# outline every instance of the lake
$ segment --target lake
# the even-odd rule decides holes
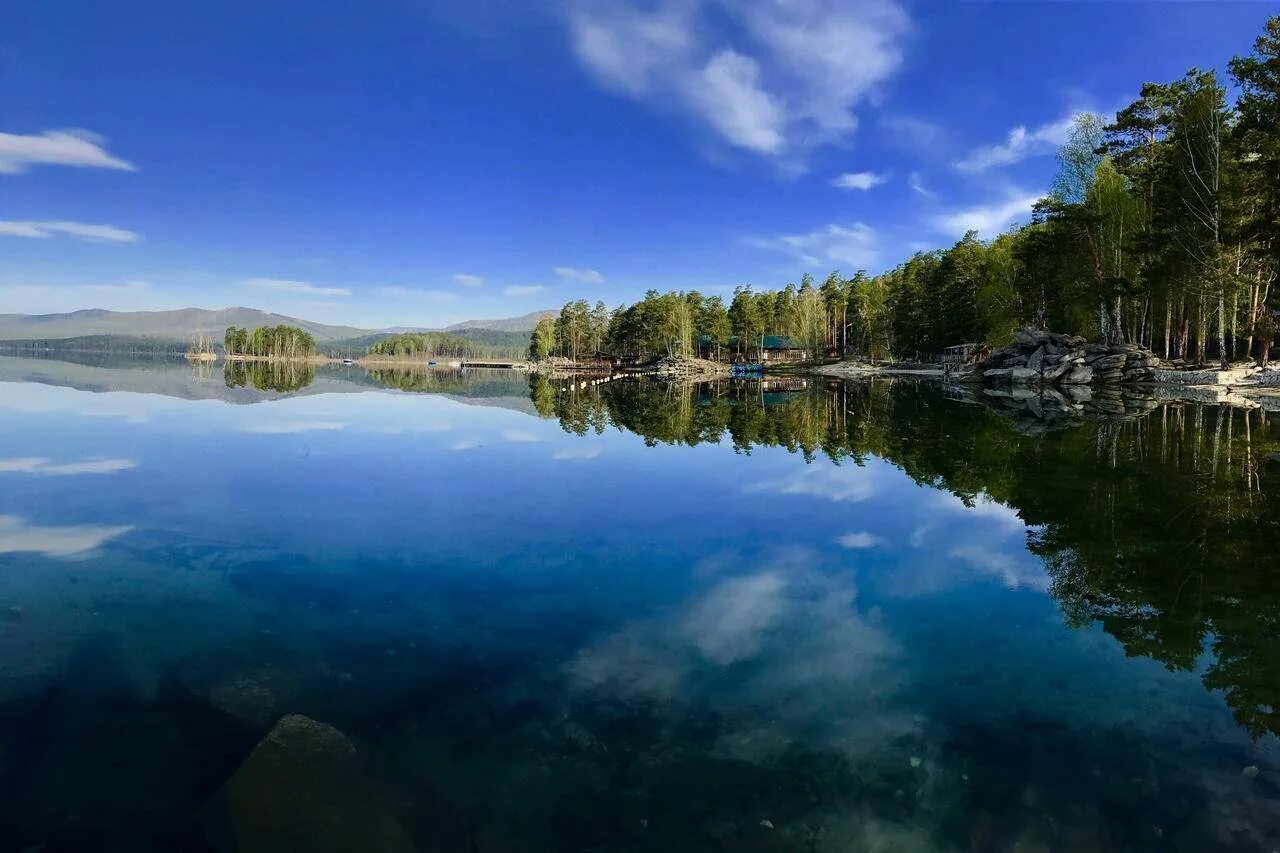
[[[1040,417],[1037,406],[910,382],[795,379],[682,386],[637,379],[593,385],[507,373],[127,361],[0,358],[0,850],[295,849],[502,851],[1276,850],[1280,834],[1280,414],[1226,404],[1139,396],[1101,401],[1065,418]]]

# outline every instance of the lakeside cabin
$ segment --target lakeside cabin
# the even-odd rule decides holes
[[[975,363],[982,360],[986,354],[986,345],[981,343],[964,343],[944,348],[939,358],[940,363],[947,369]]]
[[[788,336],[774,335],[763,336],[761,357],[763,362],[780,363],[787,363],[805,361],[808,357],[808,351]]]

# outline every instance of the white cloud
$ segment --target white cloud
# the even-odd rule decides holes
[[[501,436],[505,441],[513,443],[537,443],[543,441],[540,437],[526,431],[512,430],[501,431]]]
[[[519,297],[532,295],[543,292],[546,288],[538,285],[523,285],[519,286],[508,286],[503,289],[502,294],[506,296]]]
[[[579,3],[569,17],[576,57],[602,86],[640,101],[685,112],[730,145],[764,155],[795,159],[809,148],[841,138],[858,125],[854,111],[902,64],[901,42],[909,29],[908,16],[896,0],[866,0],[855,4],[833,0],[752,0],[728,5],[706,0],[663,0],[641,9],[624,0]]]
[[[345,288],[335,287],[318,286],[308,282],[259,277],[246,280],[245,285],[253,288],[294,295],[310,296],[338,296],[343,297],[350,296],[351,292]]]
[[[481,276],[461,273],[451,275],[451,279],[457,284],[469,287],[477,287],[481,286],[485,283],[485,279]]]
[[[135,232],[105,224],[88,224],[69,221],[0,221],[0,236],[46,239],[60,233],[89,242],[108,242],[133,243],[141,240],[141,235]]]
[[[1037,194],[1018,192],[1002,201],[962,209],[937,216],[932,221],[938,231],[959,237],[972,230],[987,238],[995,236],[1014,222],[1027,216],[1041,196]]]
[[[853,550],[874,548],[884,543],[882,539],[868,532],[857,532],[845,534],[837,538],[837,543],[843,548]]]
[[[554,272],[558,276],[567,280],[583,283],[599,284],[605,281],[604,277],[601,273],[594,269],[588,268],[578,268],[562,266],[555,268]]]
[[[785,143],[781,108],[772,95],[760,88],[760,69],[757,61],[730,50],[725,50],[717,53],[687,81],[689,99],[702,113],[706,121],[733,145],[765,154],[776,154]]]
[[[477,440],[463,440],[450,446],[450,451],[467,451],[477,449],[482,446]]]
[[[1059,120],[1045,124],[1030,130],[1021,125],[1012,129],[1003,143],[977,147],[955,165],[960,171],[979,172],[995,167],[1010,165],[1034,156],[1053,153],[1066,141],[1072,125],[1078,113],[1074,113]]]
[[[785,252],[807,267],[817,267],[832,263],[853,268],[873,267],[879,258],[876,233],[871,227],[863,223],[854,223],[848,226],[832,224],[805,234],[787,235],[771,238],[758,238],[747,240],[750,244],[759,248]]]
[[[603,446],[599,444],[591,444],[583,446],[577,446],[556,451],[551,458],[557,460],[586,460],[595,459],[601,456],[603,452]]]
[[[96,550],[105,543],[132,530],[132,526],[103,526],[97,525],[53,526],[45,527],[30,525],[18,516],[0,515],[0,553],[38,553],[52,557],[70,558],[82,556]]]
[[[136,467],[136,461],[129,459],[108,459],[86,460],[71,463],[51,464],[51,460],[41,457],[0,459],[0,473],[22,473],[47,476],[71,476],[85,474],[113,474]]]
[[[852,190],[868,190],[883,184],[888,179],[885,175],[868,172],[857,172],[855,173],[844,173],[832,180],[831,185],[837,188]]]
[[[28,135],[0,133],[0,174],[18,174],[26,171],[33,165],[60,165],[85,168],[100,168],[130,171],[137,170],[132,164],[108,153],[103,147],[106,141],[103,137],[81,130],[48,131],[39,135]]]

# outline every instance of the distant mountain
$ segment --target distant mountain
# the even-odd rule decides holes
[[[555,317],[558,312],[551,310],[540,310],[516,317],[497,319],[483,319],[463,321],[446,327],[444,331],[457,331],[469,329],[489,329],[506,332],[531,332],[536,326],[539,320],[545,317]]]
[[[286,324],[304,329],[320,342],[353,338],[369,334],[374,330],[328,325],[243,307],[215,310],[191,308],[166,311],[119,312],[100,309],[82,310],[68,313],[36,315],[0,314],[0,340],[53,340],[90,336],[125,336],[166,340],[188,341],[194,336],[202,333],[220,341],[226,328],[233,325],[251,329],[260,326]]]

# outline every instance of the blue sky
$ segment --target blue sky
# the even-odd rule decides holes
[[[616,305],[655,287],[728,293],[738,283],[775,288],[802,274],[889,268],[916,249],[948,245],[970,226],[991,237],[1025,216],[1054,173],[1053,149],[1076,110],[1112,111],[1133,99],[1142,81],[1175,79],[1192,65],[1223,68],[1230,55],[1247,52],[1274,6],[1261,2],[911,2],[907,0],[667,0],[433,3],[422,0],[195,2],[44,0],[0,5],[0,312],[250,305],[325,321],[367,326],[428,325],[549,308],[579,296]]]

